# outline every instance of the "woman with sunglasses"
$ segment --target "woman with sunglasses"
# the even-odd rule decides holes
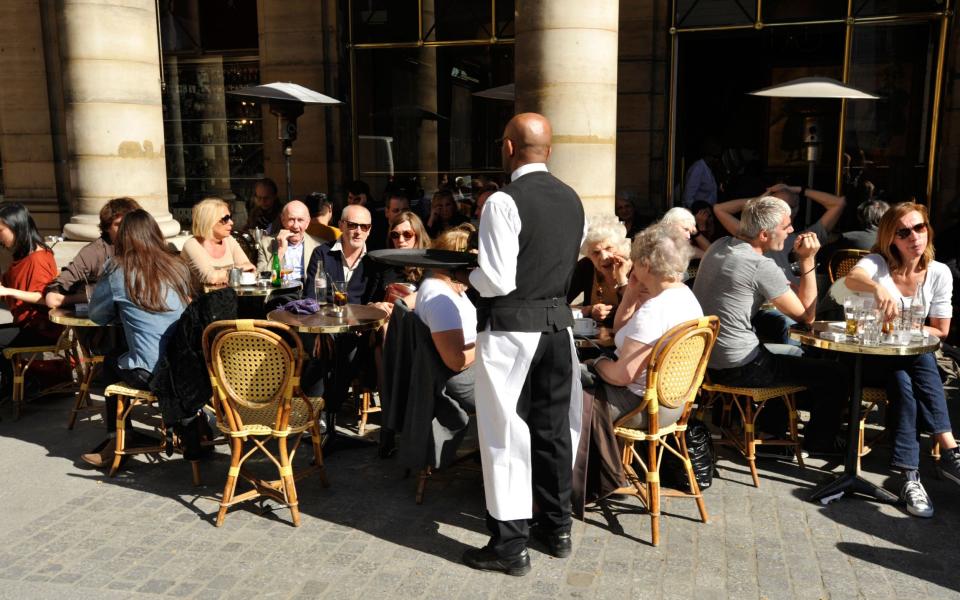
[[[923,303],[926,313],[925,331],[944,339],[949,335],[952,312],[952,276],[947,266],[934,260],[933,232],[925,206],[905,201],[889,209],[881,219],[872,253],[862,259],[846,277],[846,286],[852,291],[872,294],[885,320],[895,319],[908,297],[915,304]],[[942,457],[937,466],[942,476],[960,485],[960,457],[948,415],[943,388],[933,352],[909,357],[879,357],[868,366],[865,377],[885,380],[890,401],[898,417],[893,443],[892,465],[902,470],[906,478],[900,494],[909,513],[919,517],[932,517],[933,507],[918,477],[919,453],[918,426],[931,432],[943,451]]]
[[[250,261],[236,240],[231,236],[233,228],[233,220],[226,202],[218,198],[207,198],[195,205],[192,212],[192,237],[184,243],[182,253],[197,282],[202,285],[227,284],[230,268],[237,267],[248,272],[256,272],[256,267]]]
[[[425,249],[431,247],[431,239],[419,217],[413,212],[406,210],[391,218],[387,242],[387,247],[393,249]],[[419,284],[423,276],[423,269],[411,267],[398,267],[385,270],[382,276],[383,294],[386,302],[391,303],[397,298],[406,296],[395,284]]]

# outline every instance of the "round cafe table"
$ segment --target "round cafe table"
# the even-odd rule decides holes
[[[378,328],[389,319],[387,313],[380,309],[369,305],[349,304],[343,307],[343,312],[341,316],[337,316],[326,314],[330,309],[329,305],[321,308],[317,314],[297,314],[278,309],[267,314],[267,320],[283,323],[302,333],[325,334],[331,334],[366,331]]]
[[[839,342],[822,337],[825,332],[843,333],[843,323],[817,321],[812,324],[809,330],[792,328],[789,336],[804,345],[829,351],[853,355],[854,360],[853,383],[849,403],[847,450],[843,472],[817,487],[809,498],[814,502],[840,494],[860,494],[882,502],[893,503],[899,501],[897,496],[861,478],[858,456],[859,436],[858,424],[860,420],[862,388],[862,356],[901,356],[916,355],[937,351],[941,341],[935,336],[914,336],[908,344],[893,344],[882,342],[876,345],[865,345],[843,336]]]
[[[74,330],[74,347],[77,354],[80,370],[80,383],[76,401],[69,418],[68,429],[73,429],[79,414],[83,412],[91,412],[99,410],[91,406],[89,394],[90,385],[98,367],[103,363],[104,356],[94,353],[87,343],[91,336],[79,334],[78,328],[97,328],[102,326],[94,322],[85,314],[77,314],[73,307],[61,307],[49,310],[48,318],[52,322]]]
[[[268,286],[260,286],[255,284],[247,285],[229,286],[226,284],[208,285],[204,285],[204,292],[207,293],[228,287],[232,287],[236,293],[238,297],[260,297],[265,299],[269,296],[275,293],[279,293],[292,292],[300,289],[301,285],[298,280],[295,284],[287,283],[278,287]]]

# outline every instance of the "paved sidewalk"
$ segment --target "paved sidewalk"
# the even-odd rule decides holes
[[[936,479],[926,458],[922,475],[938,512],[932,520],[913,519],[897,507],[845,499],[823,507],[802,499],[824,473],[813,459],[804,473],[795,464],[761,459],[761,488],[752,488],[745,464],[722,456],[719,480],[705,493],[711,523],[700,524],[693,501],[666,500],[660,548],[649,546],[649,519],[632,499],[589,512],[585,522],[574,522],[574,555],[561,561],[532,548],[533,572],[522,579],[473,571],[458,562],[464,548],[485,543],[480,473],[465,469],[439,474],[428,486],[424,505],[414,504],[415,477],[406,478],[394,461],[378,459],[373,448],[341,450],[327,460],[331,488],[323,489],[314,477],[298,485],[303,516],[299,529],[289,526],[289,511],[280,509],[259,516],[253,505],[233,510],[219,530],[211,524],[227,466],[225,453],[203,465],[204,486],[191,486],[189,465],[176,458],[153,464],[138,456],[114,480],[76,463],[77,456],[97,443],[103,434],[99,422],[83,422],[71,433],[64,428],[70,399],[32,403],[19,422],[12,422],[5,406],[0,424],[0,507],[0,598],[16,598],[261,597],[294,598],[649,598],[960,598],[956,543],[960,536],[960,488]],[[870,478],[894,491],[882,447],[864,461]]]

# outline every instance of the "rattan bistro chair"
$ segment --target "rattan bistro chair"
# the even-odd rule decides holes
[[[25,376],[35,360],[41,359],[48,354],[53,354],[73,365],[76,381],[83,382],[83,375],[70,328],[65,328],[55,343],[46,345],[23,347],[10,347],[3,349],[3,355],[12,364],[12,391],[11,396],[14,420],[19,419],[23,404],[26,402],[25,391]],[[40,391],[40,395],[63,393],[76,387],[76,382],[71,380],[53,386],[49,386]]]
[[[665,333],[653,348],[647,371],[646,391],[640,405],[617,420],[614,426],[614,432],[622,447],[622,462],[627,479],[632,487],[622,488],[616,491],[637,495],[651,516],[652,545],[658,545],[660,536],[659,524],[661,495],[695,498],[703,523],[708,522],[708,514],[690,462],[685,439],[686,424],[705,373],[707,363],[719,329],[719,319],[714,315],[680,324]],[[689,493],[671,490],[662,493],[659,481],[659,470],[664,449],[675,455],[685,464],[690,489]],[[674,408],[685,407],[680,417],[675,423],[661,426],[658,418],[659,406]],[[646,411],[646,428],[635,428],[624,425]],[[634,447],[637,442],[646,442],[645,456]],[[644,473],[642,480],[633,465],[637,464]]]
[[[323,398],[305,398],[299,388],[304,349],[297,333],[282,323],[259,320],[215,321],[204,330],[203,350],[214,393],[213,397],[218,427],[231,441],[231,462],[216,522],[217,527],[222,524],[229,507],[252,498],[269,497],[290,507],[294,527],[299,525],[300,519],[295,481],[317,470],[324,486],[328,485],[322,456],[319,419]],[[259,450],[276,466],[279,479],[265,480],[248,470],[244,463]],[[303,433],[308,430],[312,433],[313,465],[294,474],[292,463]],[[235,493],[240,477],[251,485],[252,489],[240,494]],[[278,449],[274,453],[267,445],[273,439]]]
[[[848,274],[861,258],[870,253],[866,250],[850,249],[841,249],[833,253],[830,258],[828,264],[828,275],[831,284]]]

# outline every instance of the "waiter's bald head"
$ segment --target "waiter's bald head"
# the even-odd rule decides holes
[[[547,118],[537,113],[522,113],[513,117],[505,127],[503,144],[501,149],[504,170],[508,175],[521,166],[530,163],[546,162],[550,156],[552,135],[552,128]]]

